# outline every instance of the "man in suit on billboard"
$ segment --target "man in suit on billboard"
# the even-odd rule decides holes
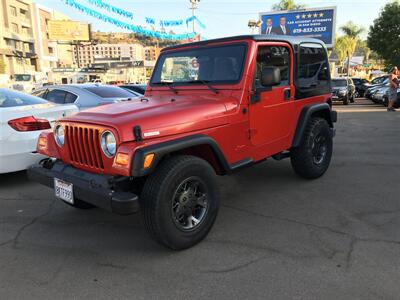
[[[266,25],[267,25],[265,33],[266,35],[270,35],[274,34],[274,31],[272,18],[268,18],[266,21]]]
[[[290,30],[286,25],[286,18],[283,16],[281,16],[280,19],[280,25],[274,28],[274,34],[279,35],[290,35]]]

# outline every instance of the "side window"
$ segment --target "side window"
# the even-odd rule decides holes
[[[76,101],[77,97],[76,95],[68,92],[66,92],[65,101],[66,104],[73,103]]]
[[[66,92],[62,90],[55,89],[48,92],[47,95],[46,99],[51,102],[59,104],[64,104],[65,102],[65,100]]]
[[[45,88],[45,90],[41,90],[33,92],[32,95],[38,97],[45,99],[46,99],[46,95],[47,91]]]
[[[301,44],[299,48],[299,58],[297,78],[297,94],[296,98],[303,98],[330,93],[330,77],[328,57],[325,49],[322,45],[309,43]]]
[[[258,48],[258,49],[254,81],[254,88],[262,87],[261,82],[261,75],[263,67],[278,67],[281,72],[281,84],[278,86],[286,86],[290,84],[289,80],[290,78],[290,53],[288,48],[280,46],[262,46]]]

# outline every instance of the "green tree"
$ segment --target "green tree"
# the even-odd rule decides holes
[[[358,40],[360,39],[360,35],[365,31],[364,28],[361,27],[357,25],[351,21],[340,27],[341,31],[344,32],[345,35],[353,38]]]
[[[306,6],[303,4],[296,4],[294,0],[281,0],[280,2],[274,5],[273,5],[272,9],[275,11],[294,10],[302,9]]]
[[[334,49],[339,62],[339,64],[342,68],[344,67],[344,63],[347,56],[347,47],[346,38],[343,36],[339,36],[341,37],[337,37],[334,45]]]
[[[344,69],[344,63],[346,59],[348,63],[347,70],[349,73],[349,63],[355,52],[357,45],[357,40],[354,38],[344,35],[346,36],[341,36],[336,39],[335,45],[334,47],[336,55],[339,61],[339,63]]]
[[[395,0],[385,5],[385,6],[382,10],[379,17],[375,19],[373,25],[371,25],[367,41],[369,47],[384,59],[386,66],[400,66],[400,23],[399,19],[400,13],[400,0]]]

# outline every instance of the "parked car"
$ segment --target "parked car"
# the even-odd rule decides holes
[[[356,91],[355,96],[357,98],[364,97],[365,92],[368,87],[369,87],[370,83],[368,80],[361,78],[355,78],[353,77],[352,79],[355,86]]]
[[[124,85],[120,85],[119,87],[136,92],[142,95],[144,95],[147,87],[147,85],[143,84],[122,84]]]
[[[387,107],[389,102],[388,97],[389,99],[389,89],[388,89],[383,96],[383,99],[382,104]],[[399,108],[400,106],[400,88],[398,88],[397,93],[397,101],[395,103],[395,108]]]
[[[371,97],[372,97],[373,102],[378,104],[382,104],[384,100],[384,95],[388,92],[390,87],[389,85],[385,85],[385,86],[378,87],[372,95]]]
[[[71,115],[79,111],[75,105],[59,106],[37,97],[27,94],[7,89],[0,89],[0,173],[5,173],[23,170],[35,163],[46,157],[37,153],[36,149],[38,137],[41,131],[52,128],[57,120],[63,117]]]
[[[349,104],[349,102],[354,102],[355,96],[355,86],[351,78],[347,78],[343,77],[341,78],[336,78],[332,79],[331,83],[332,89],[332,100],[333,102],[338,101],[342,102],[345,106]]]
[[[146,228],[154,239],[161,244],[176,250],[191,247],[205,238],[216,220],[219,207],[218,182],[215,175],[225,175],[271,158],[278,160],[290,158],[293,169],[299,176],[310,179],[320,178],[327,170],[332,157],[334,126],[338,115],[330,106],[331,90],[329,63],[326,47],[321,40],[286,36],[246,35],[172,46],[161,52],[148,88],[146,100],[128,103],[118,103],[83,112],[59,121],[54,131],[41,134],[38,152],[54,158],[32,166],[28,173],[31,179],[53,188],[56,197],[76,208],[100,207],[119,214],[132,214],[142,209]],[[199,61],[199,68],[193,71],[193,56]]]
[[[32,93],[34,95],[58,104],[74,104],[81,110],[101,105],[123,101],[136,99],[141,96],[140,94],[131,92],[116,86],[97,84],[89,84],[59,85],[49,86],[38,90]]]
[[[373,100],[373,95],[377,90],[379,88],[388,84],[389,83],[389,79],[388,76],[383,76],[381,77],[375,78],[368,87],[365,92],[364,96],[368,99]]]

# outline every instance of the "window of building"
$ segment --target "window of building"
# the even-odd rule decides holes
[[[22,26],[22,33],[25,35],[30,35],[30,29],[28,27]]]
[[[14,33],[19,33],[19,31],[18,24],[14,23],[11,23],[11,28]]]
[[[53,55],[54,53],[54,49],[52,47],[48,47],[48,51],[49,55]]]
[[[10,11],[11,15],[16,17],[17,16],[17,12],[16,7],[12,6],[10,6]]]
[[[20,11],[21,17],[26,19],[27,17],[28,12],[26,10],[22,9],[20,9]]]

